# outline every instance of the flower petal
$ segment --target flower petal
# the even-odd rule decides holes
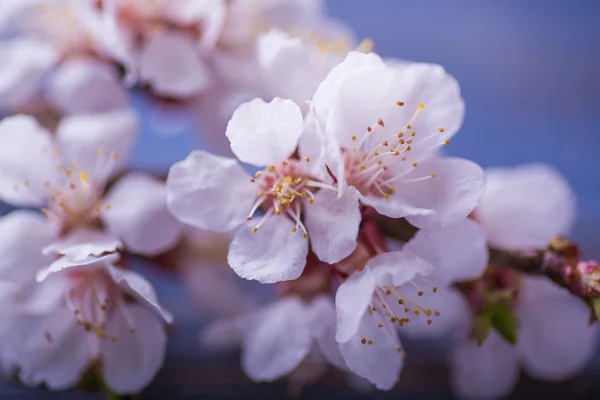
[[[373,295],[376,285],[375,276],[369,268],[365,268],[361,271],[353,274],[339,286],[336,293],[335,300],[337,315],[337,324],[336,341],[339,343],[344,343],[350,340],[356,333],[366,312]]]
[[[198,49],[192,38],[184,34],[167,30],[163,32],[155,33],[148,38],[140,53],[138,62],[140,79],[150,84],[155,92],[160,95],[175,97],[189,97],[197,94],[208,87],[209,83],[208,72],[201,61]]]
[[[249,333],[244,342],[242,357],[242,367],[247,375],[254,381],[272,381],[293,371],[308,354],[311,348],[312,340],[307,315],[301,300],[297,298],[288,298],[279,301],[263,313],[261,320]]]
[[[597,333],[596,326],[589,326],[589,308],[579,299],[570,295],[564,290],[556,288],[555,295],[548,295],[535,290],[530,282],[545,280],[542,284],[547,286],[554,285],[547,278],[539,277],[525,277],[526,280],[521,291],[529,291],[530,296],[520,304],[519,313],[520,329],[518,347],[523,356],[524,367],[527,373],[535,378],[548,381],[557,381],[569,379],[582,371],[594,355],[597,339]],[[535,293],[541,294],[535,297]]]
[[[70,60],[66,60],[49,78],[47,84],[47,93],[51,102],[64,114],[81,114],[107,111],[125,108],[128,103],[128,96],[121,81],[115,66],[92,58],[77,58]]]
[[[66,308],[60,308],[47,316],[36,318],[32,329],[22,333],[21,341],[18,345],[16,360],[19,367],[19,377],[21,382],[28,386],[37,386],[43,382],[50,390],[64,390],[75,386],[79,381],[90,363],[90,353],[86,333],[82,327],[78,325],[72,311]]]
[[[323,189],[316,194],[314,204],[308,204],[305,208],[305,223],[311,242],[312,250],[321,261],[332,264],[350,255],[356,247],[356,243],[361,216],[358,200],[359,192],[351,186],[339,199],[336,192]]]
[[[18,39],[0,43],[0,108],[7,109],[13,109],[18,106],[27,101],[38,91],[43,77],[52,67],[58,60],[59,56],[53,47],[36,40],[26,39]]]
[[[51,262],[52,258],[42,253],[42,249],[53,241],[58,235],[58,228],[37,212],[16,210],[0,218],[0,255],[0,276],[2,280],[20,284],[30,283],[34,281],[36,273]]]
[[[497,399],[505,397],[512,391],[518,380],[520,373],[517,349],[507,342],[492,330],[484,343],[480,346],[473,340],[466,340],[454,349],[451,355],[451,385],[454,393],[459,397],[469,400]]]
[[[425,260],[411,253],[403,251],[396,251],[381,254],[374,257],[367,263],[366,268],[370,268],[374,275],[378,285],[383,285],[402,286],[418,277],[425,277],[430,275],[434,270],[434,266]]]
[[[88,173],[92,179],[100,157],[99,152],[106,152],[107,162],[111,162],[108,157],[116,157],[116,166],[111,171],[111,175],[115,175],[125,164],[138,134],[138,121],[137,116],[132,110],[117,110],[103,113],[67,116],[61,120],[56,133],[58,142],[62,151],[69,161],[79,170]],[[111,151],[117,154],[110,155]],[[102,176],[96,178],[108,178]]]
[[[179,239],[183,228],[182,224],[168,211],[166,203],[166,189],[165,184],[150,176],[142,173],[132,172],[120,178],[107,195],[104,201],[111,205],[109,210],[104,209],[101,216],[106,226],[107,231],[113,236],[122,239],[127,249],[132,252],[150,256],[164,252],[174,246]]]
[[[418,207],[434,211],[429,215],[417,215],[407,218],[410,223],[420,228],[435,228],[450,225],[466,217],[479,203],[485,192],[485,186],[486,182],[483,170],[476,164],[468,160],[457,158],[433,158],[422,163],[411,173],[406,176],[401,188],[392,197],[399,196],[405,201]],[[406,182],[410,179],[426,176],[435,172],[435,178],[427,179],[414,182]]]
[[[308,252],[308,240],[304,238],[300,232],[291,232],[295,225],[289,218],[282,216],[271,216],[254,234],[252,227],[258,223],[247,224],[239,228],[230,245],[228,257],[228,262],[232,269],[242,278],[259,281],[261,283],[274,283],[282,281],[293,280],[299,277],[304,269]]]
[[[120,268],[113,265],[113,263],[106,263],[105,268],[115,282],[130,295],[153,310],[169,324],[173,322],[173,317],[169,311],[165,309],[159,304],[157,295],[152,284],[139,274],[133,271]]]
[[[475,211],[475,216],[486,232],[490,245],[512,250],[545,247],[554,236],[568,233],[574,220],[575,212],[575,196],[565,179],[555,169],[543,164],[528,164],[510,169],[494,169],[486,171],[488,178],[488,189],[479,206]]]
[[[208,229],[218,231],[229,231],[242,224],[245,220],[257,196],[256,188],[249,180],[248,175],[236,160],[213,155],[204,151],[194,151],[184,160],[172,165],[167,178],[167,205],[170,211],[182,222],[202,229]]]
[[[317,344],[319,349],[329,363],[341,369],[346,369],[346,365],[341,355],[338,342],[335,339],[336,329],[334,321],[336,320],[336,310],[334,301],[328,296],[319,296],[310,303],[307,311],[311,319],[311,330],[313,337]]]
[[[243,104],[237,108],[227,126],[226,134],[230,141],[233,153],[243,162],[259,166],[278,163],[288,158],[295,150],[303,130],[303,119],[301,109],[292,101],[275,97],[271,102],[267,103],[258,98]]]
[[[90,269],[94,268],[96,269],[105,268],[109,264],[116,263],[120,257],[118,253],[112,253],[100,257],[89,255],[83,259],[76,259],[69,255],[64,256],[59,258],[47,267],[39,271],[36,276],[36,281],[39,283],[43,282],[52,275],[65,270],[82,269]]]
[[[164,326],[161,320],[147,310],[142,307],[133,304],[126,307],[136,331],[131,331],[127,318],[120,312],[113,313],[107,324],[106,330],[116,339],[103,340],[102,357],[102,368],[104,381],[111,390],[118,394],[125,395],[138,393],[151,382],[162,366],[164,361],[167,339]]]
[[[349,369],[356,374],[367,379],[381,390],[388,390],[394,387],[398,379],[403,362],[400,345],[396,332],[378,328],[378,321],[370,313],[365,313],[355,334],[347,342],[340,344],[340,351]],[[361,342],[364,338],[365,343]]]
[[[488,263],[488,252],[485,234],[476,222],[469,219],[464,219],[445,228],[428,230],[419,230],[415,236],[404,246],[404,250],[416,255],[431,263],[434,267],[435,283],[445,286],[457,281],[479,278],[484,272]]]
[[[67,256],[74,262],[84,260],[89,256],[100,256],[106,253],[113,253],[122,247],[122,242],[108,235],[103,230],[89,229],[80,229],[73,231],[63,238],[54,241],[41,250],[45,255],[62,256]]]
[[[53,182],[56,176],[56,166],[60,163],[60,159],[56,156],[54,143],[51,135],[45,128],[41,127],[33,117],[22,115],[17,115],[5,118],[0,123],[0,199],[14,205],[25,206],[42,205],[45,198],[49,196],[49,190],[45,185],[48,181]]]

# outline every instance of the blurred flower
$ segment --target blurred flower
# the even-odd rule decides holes
[[[518,343],[513,346],[493,330],[481,346],[470,337],[460,343],[451,354],[451,383],[456,394],[465,399],[489,399],[502,398],[510,394],[519,379],[521,367],[533,378],[549,381],[565,380],[581,372],[594,353],[596,338],[596,328],[588,324],[590,312],[588,307],[580,300],[555,285],[545,277],[535,277],[520,275],[518,295],[513,304],[513,310],[518,322]],[[464,312],[470,314],[470,310],[465,307]]]
[[[397,381],[406,354],[399,341],[398,330],[416,325],[416,329],[422,331],[431,326],[434,330],[439,318],[441,324],[446,327],[456,324],[460,314],[453,313],[442,317],[442,311],[430,306],[440,304],[446,309],[453,310],[449,303],[460,303],[460,296],[446,288],[455,280],[479,277],[487,264],[487,252],[483,234],[472,221],[464,220],[450,227],[430,231],[422,230],[405,246],[404,250],[377,254],[364,265],[357,265],[357,270],[342,283],[336,292],[337,328],[336,337],[343,359],[351,371],[367,379],[380,389],[390,390]],[[438,295],[441,301],[436,301]]]
[[[299,107],[293,101],[276,98],[270,104],[257,99],[238,107],[228,126],[227,133],[233,151],[241,161],[260,166],[269,165],[250,178],[237,161],[232,159],[211,155],[203,151],[193,151],[186,160],[175,164],[171,169],[167,181],[169,210],[183,222],[199,228],[226,231],[237,229],[229,249],[228,262],[239,276],[265,283],[296,279],[303,272],[308,252],[308,238],[326,250],[317,254],[322,261],[337,261],[350,254],[354,246],[360,218],[357,199],[350,191],[341,199],[337,199],[332,186],[323,184],[310,168],[310,158],[300,153],[299,158],[293,157],[304,128],[304,121]],[[257,222],[253,222],[261,206],[264,214]],[[303,214],[307,219],[307,227],[302,221]],[[319,193],[313,194],[316,189],[321,189]],[[350,222],[349,230],[344,228]],[[353,207],[345,207],[348,202]]]
[[[17,206],[40,207],[46,218],[34,211],[24,210],[14,211],[0,218],[0,247],[5,255],[0,263],[0,273],[4,279],[20,281],[29,280],[21,273],[27,269],[31,279],[38,270],[52,261],[47,254],[53,248],[67,248],[73,244],[84,243],[88,245],[82,257],[115,251],[123,243],[129,251],[146,255],[153,255],[168,249],[177,242],[181,226],[168,211],[165,204],[166,194],[164,184],[150,176],[135,171],[120,178],[105,194],[110,179],[121,170],[137,131],[137,120],[128,110],[102,114],[74,116],[63,119],[55,135],[40,127],[32,117],[20,115],[7,118],[0,123],[0,162],[2,181],[0,188],[0,199]],[[87,234],[90,229],[101,229],[101,233]]]
[[[466,217],[479,202],[485,191],[485,177],[479,166],[465,159],[435,157],[437,150],[449,141],[461,125],[465,108],[456,81],[438,65],[417,63],[396,63],[388,66],[378,55],[351,52],[343,62],[333,69],[317,90],[313,98],[312,109],[317,121],[317,130],[323,142],[321,163],[337,183],[340,197],[349,185],[358,191],[361,203],[373,207],[381,214],[395,218],[406,217],[411,224],[421,228],[447,225]]]
[[[11,16],[0,21],[0,32],[6,39],[0,43],[2,58],[0,65],[0,107],[15,111],[28,102],[44,96],[60,113],[65,114],[106,111],[126,107],[128,99],[120,81],[119,72],[111,60],[121,61],[121,45],[114,29],[95,7],[93,0],[28,0],[17,2],[3,2],[0,8],[1,13]]]
[[[81,261],[70,254],[64,254],[47,268],[38,274],[39,285],[37,290],[45,294],[37,296],[38,305],[34,308],[31,297],[23,299],[26,307],[17,300],[18,292],[13,293],[12,304],[3,303],[9,311],[12,325],[3,340],[2,357],[5,365],[18,369],[20,380],[27,385],[35,386],[44,383],[51,389],[60,390],[75,386],[89,368],[97,370],[108,388],[119,394],[134,394],[149,384],[162,365],[164,359],[166,340],[164,321],[172,323],[172,316],[158,304],[155,292],[150,283],[136,273],[118,267],[119,254],[114,253],[101,256],[89,256]]]

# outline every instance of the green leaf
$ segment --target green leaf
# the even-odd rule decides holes
[[[589,304],[591,309],[590,324],[594,323],[600,320],[600,297],[597,297],[593,298],[589,298]]]
[[[491,323],[495,330],[507,341],[511,344],[516,345],[518,338],[518,322],[512,310],[508,306],[500,304],[495,304],[488,307],[485,312],[491,312]]]
[[[474,335],[478,345],[480,346],[484,343],[488,336],[492,325],[491,317],[491,313],[484,312],[479,314],[475,317],[474,328]]]

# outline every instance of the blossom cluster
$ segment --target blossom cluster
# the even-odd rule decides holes
[[[400,340],[442,337],[454,344],[448,360],[453,391],[462,398],[499,398],[511,392],[522,369],[535,378],[552,381],[566,379],[581,371],[593,354],[596,328],[588,323],[600,295],[600,270],[597,263],[565,255],[568,247],[557,238],[570,232],[576,205],[568,183],[551,167],[541,164],[486,170],[470,160],[447,156],[445,148],[460,129],[466,111],[458,83],[441,65],[379,57],[368,39],[358,43],[349,27],[327,17],[319,0],[26,0],[0,3],[0,43],[5,58],[0,67],[0,108],[8,115],[0,121],[0,200],[16,208],[0,217],[0,320],[0,371],[17,375],[22,384],[58,390],[75,387],[88,375],[96,376],[107,390],[122,395],[137,393],[149,385],[163,364],[172,314],[162,307],[151,283],[137,270],[140,259],[176,271],[202,312],[215,318],[200,333],[201,351],[240,347],[242,370],[255,382],[286,378],[295,388],[318,381],[330,367],[345,372],[351,385],[361,390],[393,389],[411,352]],[[217,155],[200,148],[173,165],[165,177],[129,168],[127,160],[138,136],[140,121],[129,100],[134,88],[181,106],[190,104],[216,145]],[[238,284],[245,279],[275,288],[271,301],[263,302]],[[528,259],[534,268],[519,267]]]

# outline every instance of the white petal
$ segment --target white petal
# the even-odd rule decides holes
[[[293,371],[307,355],[311,349],[312,339],[308,319],[302,301],[296,298],[289,298],[279,301],[263,314],[261,320],[249,333],[244,342],[242,357],[242,367],[247,375],[254,381],[272,381]]]
[[[361,219],[361,215],[358,202],[359,193],[351,186],[340,199],[336,192],[323,189],[316,194],[314,204],[307,204],[305,208],[305,223],[311,242],[312,250],[321,261],[332,264],[349,256],[356,247],[359,226]]]
[[[51,134],[44,128],[40,126],[33,117],[21,115],[4,118],[0,123],[0,199],[15,205],[41,205],[44,199],[49,196],[49,190],[44,186],[47,181],[53,182],[56,175],[56,166],[61,163],[55,152],[55,148]]]
[[[43,254],[42,249],[53,241],[58,235],[57,227],[52,224],[40,214],[30,211],[21,211],[17,210],[0,217],[0,273],[1,279],[20,284],[28,283],[34,281],[36,273],[51,262],[52,258]]]
[[[73,261],[83,260],[90,256],[99,256],[105,253],[111,253],[116,251],[122,247],[122,243],[118,240],[108,235],[102,230],[83,229],[79,229],[74,231],[62,238],[54,241],[43,249],[42,252],[47,255],[59,256],[63,255],[67,256]]]
[[[465,219],[441,229],[419,230],[413,238],[405,245],[404,250],[412,253],[428,261],[433,265],[436,283],[443,285],[449,285],[454,282],[478,278],[484,273],[488,263],[488,252],[485,234],[475,221]]]
[[[226,15],[227,7],[224,0],[180,0],[175,7],[170,7],[168,11],[169,13],[168,18],[172,19],[181,25],[188,26],[198,22],[201,22],[202,30],[201,45],[208,48],[212,48],[216,43],[222,30]]]
[[[336,310],[334,300],[329,296],[322,295],[316,298],[310,304],[307,311],[311,320],[311,331],[319,349],[329,363],[341,369],[346,369],[346,365],[340,352],[339,345],[335,339],[336,329],[335,320],[336,322]]]
[[[430,275],[434,270],[434,266],[425,260],[411,253],[403,251],[398,251],[380,254],[374,257],[367,263],[366,267],[370,268],[375,276],[378,285],[384,285],[401,286],[411,281],[417,277],[425,277]]]
[[[63,62],[49,78],[47,84],[47,93],[51,102],[64,114],[81,114],[108,111],[127,107],[128,97],[115,66],[92,58],[77,58]]]
[[[113,157],[112,152],[116,152],[116,167],[111,170],[112,176],[125,165],[138,133],[138,121],[137,116],[132,110],[117,110],[103,113],[67,116],[61,120],[56,133],[58,142],[62,151],[69,161],[73,163],[78,170],[86,172],[92,179],[100,156],[99,152],[105,151],[105,158]]]
[[[431,210],[414,205],[397,195],[393,195],[388,199],[377,196],[361,196],[361,203],[365,205],[373,207],[378,213],[393,218],[403,218],[409,216],[429,216],[435,213]]]
[[[41,81],[45,74],[58,60],[58,55],[53,47],[35,40],[25,39],[18,39],[6,42],[0,44],[0,108],[9,109],[17,107],[22,103],[30,99],[39,89]]]
[[[335,51],[324,54],[322,50],[312,43],[297,37],[293,37],[281,30],[274,29],[260,36],[257,41],[257,54],[258,62],[265,77],[265,80],[271,94],[279,97],[291,99],[302,108],[307,109],[306,102],[311,99],[318,86],[331,70],[335,66],[342,61],[341,54]]]
[[[230,141],[233,153],[243,162],[259,166],[278,163],[288,158],[295,150],[303,130],[303,119],[301,109],[292,101],[279,98],[274,98],[271,102],[267,103],[260,99],[255,99],[241,105],[237,108],[227,126],[226,134]]]
[[[531,296],[520,304],[519,315],[520,326],[518,348],[522,351],[524,367],[528,374],[535,378],[550,381],[566,380],[578,374],[584,369],[595,353],[597,333],[596,325],[589,326],[589,308],[579,299],[564,292],[549,296],[542,293],[536,297],[534,290],[529,290]],[[546,278],[527,278],[528,281],[545,279],[548,285],[554,285]],[[523,292],[533,287],[526,282],[522,288]]]
[[[485,176],[483,170],[476,164],[468,160],[457,158],[434,158],[421,163],[414,172],[406,176],[406,180],[436,173],[435,178],[428,179],[415,182],[404,182],[396,195],[400,196],[403,200],[420,208],[432,210],[432,215],[418,215],[407,218],[410,223],[420,228],[433,228],[446,226],[454,223],[466,217],[479,203],[485,192]]]
[[[165,184],[157,179],[145,174],[137,172],[132,172],[120,178],[107,195],[104,201],[111,205],[109,210],[103,211],[102,218],[109,233],[113,236],[121,239],[130,252],[151,256],[161,253],[171,248],[178,241],[183,228],[181,224],[167,209]]]
[[[494,169],[486,171],[488,178],[488,189],[480,205],[475,211],[476,218],[485,230],[491,245],[507,249],[544,248],[553,236],[568,234],[574,220],[575,212],[575,197],[569,185],[557,171],[547,165],[539,164],[529,164],[510,169]]]
[[[114,281],[130,295],[134,297],[142,303],[146,305],[153,310],[159,315],[168,323],[173,323],[173,317],[169,311],[165,309],[159,304],[157,295],[152,284],[139,274],[133,271],[120,268],[115,266],[110,263],[106,263],[106,269]]]
[[[336,341],[340,343],[345,343],[355,335],[366,312],[376,286],[375,276],[370,269],[365,267],[362,271],[355,273],[339,286],[336,293],[335,302],[337,314],[337,324]]]
[[[76,259],[68,255],[59,258],[46,268],[39,271],[36,276],[36,282],[43,282],[54,274],[66,270],[89,269],[103,269],[109,264],[116,263],[120,257],[117,253],[112,253],[107,255],[99,257],[90,255],[83,259]]]
[[[279,216],[271,216],[260,228],[256,233],[252,232],[253,228],[258,222],[252,221],[252,224],[247,224],[239,228],[230,245],[228,257],[228,262],[231,267],[240,277],[265,283],[275,283],[281,281],[293,280],[299,277],[304,269],[308,252],[308,240],[303,237],[301,231],[292,232],[292,228],[296,225],[284,215]]]
[[[398,351],[400,344],[395,331],[378,328],[378,320],[372,315],[365,313],[359,328],[349,341],[340,345],[340,351],[348,367],[356,374],[367,379],[381,390],[388,390],[394,387],[398,379],[403,363],[402,353]],[[366,343],[362,344],[362,339],[370,340],[372,344]]]
[[[121,312],[114,313],[109,320],[106,328],[106,332],[111,334],[111,339],[103,340],[102,357],[102,368],[104,380],[108,387],[116,393],[122,395],[138,393],[149,384],[160,369],[164,361],[167,339],[164,327],[161,320],[147,310],[137,305],[129,305],[127,310],[131,316],[135,328],[135,332],[131,331],[127,320]],[[112,340],[113,336],[117,340]]]
[[[166,31],[157,33],[149,37],[143,47],[139,56],[139,71],[140,79],[151,84],[154,91],[160,95],[176,97],[188,97],[197,94],[209,85],[208,72],[201,61],[199,52],[192,38],[184,34],[174,32]]]
[[[238,348],[241,346],[245,336],[249,333],[260,320],[260,312],[256,311],[255,312],[243,313],[235,317],[219,319],[215,320],[208,324],[206,328],[202,329],[199,335],[199,340],[203,348],[207,351],[217,351]]]
[[[204,151],[194,151],[184,160],[175,164],[170,168],[167,180],[167,204],[169,209],[180,221],[199,228],[220,231],[229,231],[243,223],[257,197],[256,186],[251,183],[247,174],[237,161],[232,159],[213,155]]]
[[[19,368],[19,378],[25,385],[34,386],[45,383],[48,388],[54,390],[62,390],[70,388],[77,384],[90,363],[90,355],[86,333],[82,327],[78,325],[72,312],[66,308],[60,308],[46,317],[41,317],[35,320],[35,324],[31,330],[22,333],[21,343],[19,343],[16,357]]]
[[[451,355],[451,383],[454,393],[459,397],[469,400],[497,399],[505,397],[512,391],[518,380],[520,373],[517,350],[492,330],[486,341],[480,346],[473,340],[466,340],[454,349]]]

